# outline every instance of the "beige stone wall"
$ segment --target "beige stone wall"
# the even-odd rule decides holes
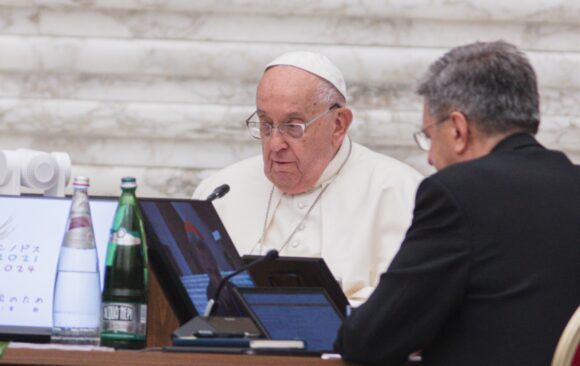
[[[573,161],[580,162],[580,2],[572,0],[439,1],[318,0],[282,1],[247,0],[203,1],[177,0],[96,0],[92,1],[0,0],[0,149],[30,148],[46,151],[66,151],[73,157],[73,175],[86,174],[92,178],[92,194],[117,195],[120,176],[136,175],[142,196],[189,197],[200,179],[223,166],[259,152],[259,145],[244,131],[243,120],[253,111],[255,86],[265,63],[284,51],[303,49],[324,52],[342,69],[346,77],[355,117],[351,135],[355,141],[403,160],[426,174],[433,172],[411,138],[421,121],[421,100],[412,92],[417,79],[430,63],[451,47],[479,40],[506,39],[527,51],[538,73],[541,87],[543,120],[539,138],[548,147],[564,150]]]

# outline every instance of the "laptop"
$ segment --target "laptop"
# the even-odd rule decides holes
[[[316,354],[328,353],[333,352],[333,345],[340,326],[344,317],[323,288],[311,288],[257,287],[255,288],[236,288],[234,291],[249,315],[255,322],[260,330],[267,338],[277,340],[301,339],[306,343],[306,351]]]
[[[264,287],[319,287],[324,288],[331,299],[343,315],[346,315],[349,302],[340,285],[331,272],[323,258],[297,257],[284,256],[279,258],[273,262],[266,262],[249,270],[251,276],[257,286]],[[254,255],[244,255],[242,259],[247,264],[261,257]]]
[[[180,322],[183,323],[204,312],[208,299],[212,298],[221,279],[242,266],[243,262],[222,223],[212,203],[207,201],[186,199],[140,198],[139,201],[147,233],[150,262],[159,280],[161,286]],[[228,283],[223,289],[218,299],[216,315],[227,316],[244,316],[243,309],[232,293],[232,286]],[[231,278],[230,282],[239,287],[252,287],[254,284],[249,274],[245,272]]]
[[[22,196],[0,196],[0,341],[49,342],[52,326],[52,314],[53,290],[59,253],[72,198],[45,197],[40,195],[24,195]],[[101,279],[101,286],[103,286],[104,266],[109,234],[118,202],[118,198],[90,196],[90,203],[92,219],[98,254]]]

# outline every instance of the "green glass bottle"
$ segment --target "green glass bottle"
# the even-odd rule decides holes
[[[135,177],[124,177],[121,183],[122,191],[111,230],[111,234],[108,245],[105,268],[104,286],[102,296],[101,346],[134,349],[146,347],[147,291],[147,250],[143,222],[135,193],[137,187]]]

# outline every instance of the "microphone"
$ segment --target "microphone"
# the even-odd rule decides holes
[[[214,191],[205,199],[210,202],[214,200],[222,197],[227,194],[230,190],[230,186],[227,184],[223,184],[214,189]]]
[[[214,311],[217,307],[216,302],[223,287],[228,280],[233,277],[261,263],[272,261],[278,258],[279,254],[277,250],[273,249],[268,251],[265,256],[261,257],[233,272],[223,278],[220,282],[218,286],[212,299],[209,300],[205,309],[204,313],[204,317],[210,317]]]

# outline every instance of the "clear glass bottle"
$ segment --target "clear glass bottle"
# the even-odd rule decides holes
[[[131,177],[122,178],[121,187],[122,191],[112,227],[107,252],[105,271],[104,287],[102,295],[102,317],[101,346],[136,349],[146,347],[147,289],[147,257],[143,222],[135,193],[137,187],[135,178]]]
[[[95,241],[88,196],[89,178],[80,176],[75,178],[73,184],[74,192],[59,257],[53,295],[53,324],[51,341],[56,343],[89,344],[95,345],[99,344],[101,295],[98,256]]]

